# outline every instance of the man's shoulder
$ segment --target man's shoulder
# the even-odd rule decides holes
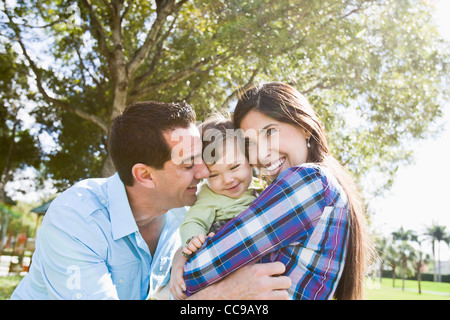
[[[105,207],[107,200],[107,195],[106,186],[107,178],[93,178],[91,179],[86,179],[78,182],[63,192],[53,200],[49,208],[49,212],[64,209],[75,212],[82,216],[88,216],[97,210]]]
[[[39,241],[41,246],[50,245],[58,238],[61,243],[70,242],[74,239],[81,243],[89,244],[90,247],[103,254],[105,245],[104,237],[105,231],[110,230],[110,222],[106,208],[106,201],[102,202],[104,191],[102,191],[106,179],[89,179],[81,181],[63,192],[53,200],[45,215],[40,230]],[[101,214],[93,214],[97,212]]]

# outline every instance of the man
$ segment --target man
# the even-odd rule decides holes
[[[145,299],[158,293],[159,289],[168,283],[172,259],[181,245],[178,230],[185,212],[184,206],[191,206],[196,200],[197,183],[210,174],[202,160],[200,135],[194,124],[196,114],[188,104],[170,104],[148,101],[130,105],[113,123],[110,135],[109,148],[117,173],[108,179],[88,179],[80,182],[64,192],[53,201],[39,230],[32,264],[28,275],[23,279],[14,292],[10,299]],[[193,295],[190,299],[257,299],[286,298],[290,281],[288,277],[278,276],[284,272],[284,266],[280,263],[254,265],[242,268],[224,280]]]

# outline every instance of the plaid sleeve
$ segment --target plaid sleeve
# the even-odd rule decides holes
[[[324,208],[329,205],[328,201],[330,190],[325,187],[323,172],[314,167],[304,166],[289,168],[261,194],[252,204],[249,208],[233,219],[214,236],[206,241],[202,248],[197,251],[186,264],[184,277],[187,289],[186,294],[190,295],[206,286],[218,281],[239,268],[253,261],[258,260],[272,252],[295,242],[305,243],[314,230],[321,217]]]

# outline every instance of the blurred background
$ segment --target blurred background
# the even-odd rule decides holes
[[[194,107],[200,121],[213,110],[233,110],[239,90],[261,81],[282,81],[292,84],[310,100],[325,125],[333,153],[352,173],[363,192],[371,229],[379,254],[368,284],[372,298],[399,298],[398,285],[408,292],[408,281],[416,281],[409,290],[418,293],[416,282],[422,278],[431,283],[427,291],[437,293],[433,297],[450,298],[450,286],[439,286],[450,281],[450,209],[446,201],[450,191],[450,68],[450,1],[446,0],[239,0],[219,1],[201,0],[117,1],[83,0],[0,0],[0,253],[1,288],[9,290],[27,270],[34,247],[35,236],[49,203],[57,194],[81,179],[111,175],[114,171],[106,148],[110,122],[128,104],[139,100],[186,101]],[[386,284],[385,280],[395,278],[404,280]],[[426,298],[422,292],[412,298]]]

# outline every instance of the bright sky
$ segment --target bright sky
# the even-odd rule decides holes
[[[450,196],[450,102],[446,102],[444,121],[445,130],[437,138],[417,143],[415,150],[415,164],[400,168],[392,190],[385,198],[372,203],[375,213],[372,219],[377,230],[382,230],[385,234],[389,234],[402,226],[406,229],[414,230],[419,233],[424,231],[425,226],[430,226],[433,220],[440,225],[446,226],[446,231],[450,233],[450,206],[448,205]],[[436,18],[439,24],[441,34],[450,42],[450,20],[447,16],[450,12],[450,0],[436,0]],[[450,260],[450,252],[449,247],[442,242],[441,247],[441,260]]]

